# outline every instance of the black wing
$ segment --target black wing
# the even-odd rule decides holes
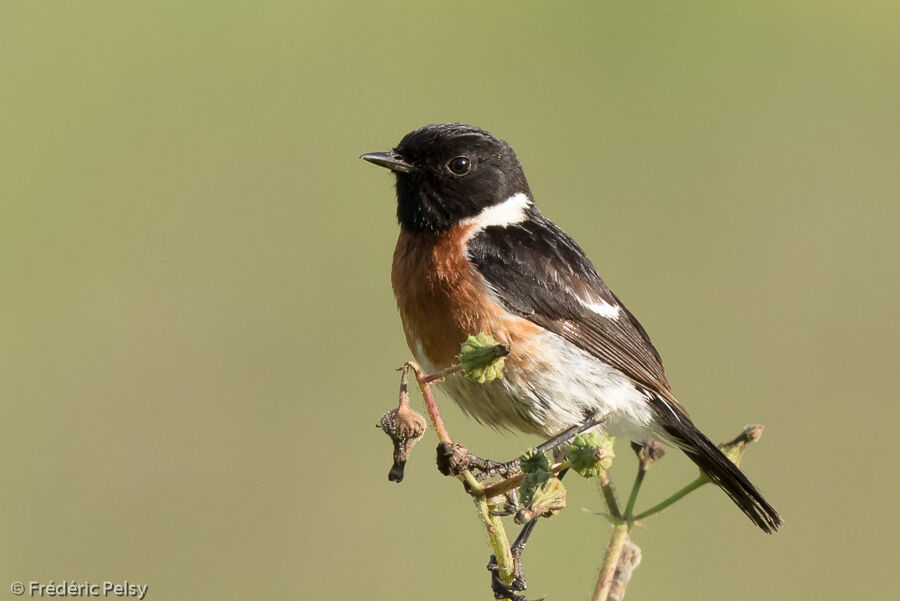
[[[503,227],[487,227],[476,234],[468,243],[467,255],[507,310],[531,321],[559,335],[652,390],[670,397],[669,387],[660,358],[644,328],[609,289],[578,245],[556,225],[532,208],[526,221]],[[592,302],[609,311],[594,311],[585,306]],[[615,318],[603,316],[614,307],[619,309]]]

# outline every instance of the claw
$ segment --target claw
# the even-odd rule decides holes
[[[499,462],[470,455],[470,465],[480,470],[476,477],[479,481],[496,476],[507,478],[517,475],[520,471],[519,460],[515,459],[507,462]]]
[[[517,514],[521,509],[519,501],[518,490],[514,489],[506,493],[505,497],[505,501],[502,509],[495,509],[489,510],[490,514],[500,517],[508,517]]]
[[[508,584],[499,579],[499,568],[495,556],[491,555],[487,568],[491,575],[491,589],[496,600],[505,599],[511,601],[530,601],[520,592],[527,589],[521,558],[529,537],[537,523],[537,519],[533,518],[525,524],[514,542],[510,547],[513,563],[513,582]],[[469,465],[479,470],[476,477],[479,481],[498,475],[508,478],[521,472],[519,459],[503,463],[480,458],[469,454]],[[551,451],[564,444],[579,434],[603,422],[607,415],[594,414],[587,417],[583,423],[573,427],[555,436],[538,447],[541,452]],[[491,515],[506,516],[518,512],[518,499],[514,497],[500,510],[490,510]],[[560,471],[559,478],[563,478],[567,470]],[[533,601],[544,601],[545,595]]]
[[[524,595],[518,593],[526,589],[524,578],[521,577],[520,572],[521,564],[514,559],[515,570],[516,574],[512,583],[508,585],[499,579],[499,568],[497,564],[495,555],[491,555],[487,568],[491,573],[491,588],[495,599],[507,599],[511,601],[529,601]]]
[[[490,515],[500,517],[508,517],[515,514],[520,510],[517,509],[511,510],[506,507],[502,510],[490,510],[489,513]]]

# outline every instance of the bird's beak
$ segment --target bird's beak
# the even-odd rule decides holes
[[[402,156],[396,152],[391,151],[379,152],[367,153],[360,156],[361,159],[386,168],[392,171],[397,172],[408,173],[414,171],[414,166],[404,160]]]

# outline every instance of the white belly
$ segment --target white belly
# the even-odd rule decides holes
[[[640,442],[656,431],[654,416],[645,398],[628,377],[550,331],[540,334],[545,337],[539,347],[545,350],[543,357],[531,357],[532,363],[527,373],[508,362],[502,379],[482,384],[475,383],[461,375],[453,375],[440,385],[466,413],[483,423],[499,428],[510,428],[546,436],[551,436],[575,425],[583,423],[587,417],[597,412],[608,416],[601,428],[613,435]],[[420,356],[416,356],[425,369],[428,363]]]

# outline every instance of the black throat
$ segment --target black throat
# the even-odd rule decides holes
[[[397,218],[402,230],[413,232],[438,232],[448,230],[459,218],[451,215],[447,208],[446,204],[424,179],[414,174],[398,174],[396,182],[397,204]]]
[[[481,182],[481,185],[468,186],[461,190],[443,190],[439,192],[429,178],[420,176],[416,173],[406,174],[397,174],[396,185],[398,222],[405,231],[416,232],[439,232],[444,231],[464,220],[474,217],[487,208],[501,203],[516,194],[523,193],[531,198],[531,193],[526,180],[519,170],[514,176],[499,181]]]

